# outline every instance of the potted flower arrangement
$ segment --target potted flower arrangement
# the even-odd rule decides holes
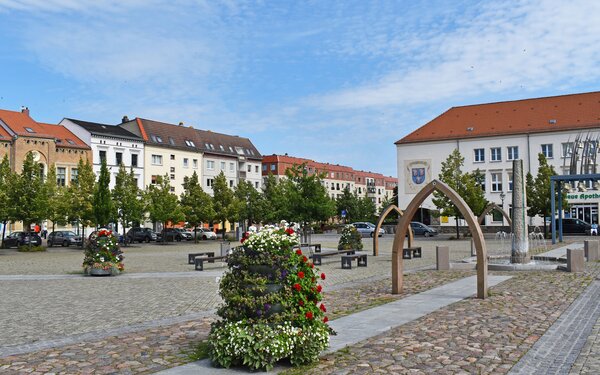
[[[362,239],[361,235],[356,228],[352,225],[346,225],[343,229],[341,235],[338,245],[338,250],[362,250],[363,248]]]
[[[329,335],[333,332],[327,324],[326,308],[322,301],[322,288],[318,281],[325,279],[325,274],[319,272],[299,248],[294,249],[299,243],[298,237],[291,228],[285,229],[266,227],[257,233],[250,233],[245,240],[242,247],[235,249],[228,259],[228,270],[220,281],[220,294],[224,301],[217,313],[222,319],[212,324],[209,340],[210,358],[219,366],[245,365],[254,370],[264,369],[270,370],[277,361],[288,358],[293,366],[317,361],[319,354],[329,345]]]
[[[85,255],[83,263],[84,271],[86,275],[97,276],[104,276],[117,275],[124,270],[124,266],[123,261],[124,257],[119,247],[117,238],[114,236],[112,231],[106,229],[102,229],[91,236],[85,250]]]

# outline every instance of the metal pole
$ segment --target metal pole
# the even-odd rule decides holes
[[[555,196],[555,181],[551,180],[551,228],[552,240],[552,244],[556,244],[556,226],[555,213],[556,207]]]
[[[558,206],[559,226],[558,224],[559,232],[559,242],[563,242],[563,225],[562,218],[563,220],[562,207],[562,183],[559,183],[558,198]]]

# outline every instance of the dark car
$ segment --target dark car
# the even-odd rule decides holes
[[[64,247],[67,247],[71,245],[81,245],[82,238],[71,231],[53,231],[48,237],[47,242],[49,247],[52,247],[56,245],[60,245]]]
[[[151,241],[156,241],[158,237],[156,233],[152,229],[148,228],[131,228],[127,233],[127,240],[130,242],[138,241],[139,242],[145,242],[147,243]]]
[[[160,235],[160,239],[166,241],[178,241],[178,242],[182,241],[183,237],[183,235],[175,228],[166,228],[164,229],[163,229]]]
[[[182,228],[174,228],[180,233],[181,233],[183,239],[190,241],[194,239],[193,233],[190,232]]]
[[[434,236],[438,234],[437,230],[419,222],[412,222],[410,223],[411,229],[412,229],[415,236],[418,235],[423,235],[426,237]]]
[[[589,234],[591,229],[591,224],[579,219],[573,218],[562,218],[563,233],[568,234]],[[557,232],[559,228],[558,219],[555,219]]]
[[[33,232],[26,232],[18,231],[12,233],[6,237],[5,236],[4,243],[4,248],[17,247],[31,244],[33,246],[39,246],[42,244],[42,240],[40,236]]]

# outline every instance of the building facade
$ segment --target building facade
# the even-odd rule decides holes
[[[286,170],[296,165],[306,164],[307,171],[309,175],[319,173],[324,175],[323,182],[330,198],[335,199],[343,195],[345,189],[355,192],[362,197],[367,197],[371,199],[379,210],[386,199],[392,199],[397,182],[396,178],[386,176],[378,173],[355,170],[351,167],[334,164],[317,162],[310,159],[274,154],[263,157],[262,172],[263,179],[271,174],[278,179],[285,178],[285,174]]]
[[[522,159],[525,171],[535,176],[539,167],[538,154],[542,152],[558,174],[569,174],[568,166],[573,148],[573,142],[578,136],[596,140],[600,135],[600,92],[587,93],[466,106],[454,107],[396,142],[397,152],[399,208],[405,208],[420,189],[433,179],[437,178],[441,170],[441,163],[457,148],[465,159],[463,172],[480,171],[485,177],[482,187],[487,200],[503,207],[506,212],[511,211],[512,189],[512,160]],[[570,210],[566,214],[593,223],[598,223],[598,206],[600,198],[592,198],[592,194],[573,194],[568,195]],[[422,206],[425,212],[425,223],[436,222],[436,218],[429,214],[436,208],[429,197]],[[484,225],[504,225],[502,217],[496,214],[486,216]],[[440,225],[455,225],[454,218],[440,217]],[[542,218],[530,218],[530,225],[543,225]]]
[[[129,170],[133,170],[134,176],[140,189],[145,189],[144,176],[144,143],[142,139],[134,134],[118,126],[91,122],[67,118],[65,118],[59,123],[81,138],[91,149],[94,173],[99,174],[103,158],[105,160],[111,175],[109,187],[113,189],[117,176],[121,163]]]

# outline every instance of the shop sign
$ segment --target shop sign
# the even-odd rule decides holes
[[[596,200],[600,199],[600,193],[592,192],[594,193],[575,193],[567,194],[567,200]]]

